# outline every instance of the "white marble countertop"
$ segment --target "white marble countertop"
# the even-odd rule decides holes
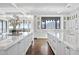
[[[1,38],[3,40],[0,40],[0,50],[5,50],[12,46],[20,41],[25,37],[27,36],[28,38],[28,35],[32,34],[32,32],[25,32],[20,35],[16,36],[12,36],[6,35],[6,40],[4,37],[3,39]]]

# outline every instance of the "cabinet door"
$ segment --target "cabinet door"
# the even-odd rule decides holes
[[[28,49],[31,45],[33,40],[31,39],[33,39],[31,35],[29,38],[28,36],[25,40],[26,43],[24,44],[26,45],[25,49],[26,53]]]
[[[18,53],[18,51],[17,44],[16,44],[12,46],[7,49],[6,51],[8,55],[17,55]]]
[[[48,35],[48,42],[55,54],[56,54],[56,42],[55,37],[49,34]]]
[[[64,55],[65,53],[64,44],[60,41],[58,41],[57,49],[58,47],[57,52],[57,54],[60,55]]]
[[[24,44],[28,42],[25,42],[24,38],[23,41],[22,39],[19,43],[18,41],[18,54],[22,54],[25,53],[25,47],[27,46]]]
[[[55,38],[54,43],[54,45],[56,53],[57,55],[57,53],[58,49],[57,51],[58,47],[57,48],[58,44],[58,38]]]
[[[61,41],[57,41],[58,45],[57,43],[57,55],[60,55],[61,51],[61,44],[60,46]]]
[[[6,50],[0,50],[0,55],[7,55],[7,54]]]
[[[31,44],[32,40],[32,36],[30,36],[25,38],[21,41],[19,43],[18,41],[19,51],[18,53],[20,54],[24,54],[22,55],[26,54],[27,51]]]
[[[79,50],[76,50],[70,49],[70,55],[79,55]]]
[[[70,55],[70,47],[69,47],[65,45],[65,55]]]

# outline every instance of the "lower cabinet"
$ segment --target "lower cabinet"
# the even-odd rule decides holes
[[[0,55],[7,55],[7,54],[6,50],[0,50]]]
[[[57,55],[64,55],[65,53],[65,48],[64,50],[65,46],[61,41],[56,42],[58,43],[57,46]]]
[[[71,42],[73,41],[71,39],[70,42],[73,43],[73,45],[74,49],[69,46],[62,41],[61,41],[52,35],[50,34],[48,34],[48,42],[55,54],[56,55],[79,55],[79,47],[78,50],[74,47],[75,42]],[[74,38],[75,37],[71,38],[74,39]]]
[[[22,40],[11,47],[10,47],[6,50],[8,55],[20,55],[25,54],[25,50],[27,46],[24,44],[28,42],[24,41],[26,40],[24,39]]]
[[[48,42],[55,54],[56,55],[79,55],[79,50],[74,50],[59,40],[55,39],[55,41],[52,37],[51,39],[48,39]]]
[[[70,55],[79,55],[79,50],[76,50],[70,49]]]
[[[25,55],[33,40],[33,38],[32,34],[28,36],[23,39],[12,46],[8,48],[5,50],[0,50],[0,55]]]
[[[13,46],[8,48],[6,51],[7,55],[17,55],[18,53],[18,45],[17,44],[13,45]]]
[[[30,35],[30,37],[28,37],[23,40],[19,42],[18,43],[18,53],[19,55],[23,55],[26,54],[26,53],[32,42],[32,38],[33,39]]]
[[[18,53],[19,55],[24,54],[26,46],[25,43],[25,39],[23,40],[19,42],[18,42],[17,46],[18,44]],[[26,43],[27,43],[27,42],[26,41]]]
[[[64,47],[65,53],[65,55],[70,55],[70,46],[69,48],[66,44]]]
[[[65,44],[61,41],[51,35],[48,37],[48,41],[52,49],[56,55],[70,55],[70,48]]]

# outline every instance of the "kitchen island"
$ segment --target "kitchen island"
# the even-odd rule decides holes
[[[77,32],[73,30],[54,30],[56,31],[48,32],[47,34],[48,38],[48,42],[52,49],[56,55],[79,55],[79,41],[78,36],[79,38],[78,34],[79,36],[78,32]]]
[[[3,40],[0,40],[0,55],[22,55],[26,54],[27,51],[31,44],[33,40],[33,33],[31,32],[24,32],[20,35],[13,36],[15,35],[12,36],[7,34],[1,36],[3,36],[3,39],[1,38]],[[5,35],[6,37],[5,39],[4,37]]]

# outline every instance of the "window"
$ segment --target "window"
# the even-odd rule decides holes
[[[60,21],[58,20],[56,21],[57,27],[57,29],[60,29]]]
[[[46,29],[46,22],[44,21],[42,21],[42,27],[41,25],[42,29]]]
[[[60,17],[42,17],[41,20],[41,28],[44,29],[60,29]]]
[[[25,20],[22,21],[22,22],[16,25],[16,30],[21,30],[25,32],[26,30],[26,33],[29,29],[30,32],[31,26],[31,21]],[[10,21],[9,24],[9,31],[11,32],[13,29],[13,24],[12,26]]]
[[[23,27],[23,23],[20,24],[20,28],[22,31]],[[19,26],[18,25],[18,27],[19,27]]]
[[[2,33],[2,21],[0,21],[0,33]]]
[[[25,22],[24,23],[24,29],[28,29],[28,21],[27,21]]]
[[[3,33],[7,32],[7,21],[0,20],[0,33]]]
[[[27,20],[22,24],[24,24],[23,27],[24,27],[24,31],[30,31],[31,27],[31,22]]]
[[[7,32],[7,21],[3,21],[3,33]]]
[[[54,29],[55,27],[55,21],[53,20],[46,20],[46,29]]]
[[[22,20],[24,21],[20,24],[20,28],[18,28],[24,31],[30,31],[31,27],[31,21],[26,20]],[[19,27],[18,25],[17,27]]]
[[[19,29],[20,25],[19,23],[16,27],[16,29]]]

